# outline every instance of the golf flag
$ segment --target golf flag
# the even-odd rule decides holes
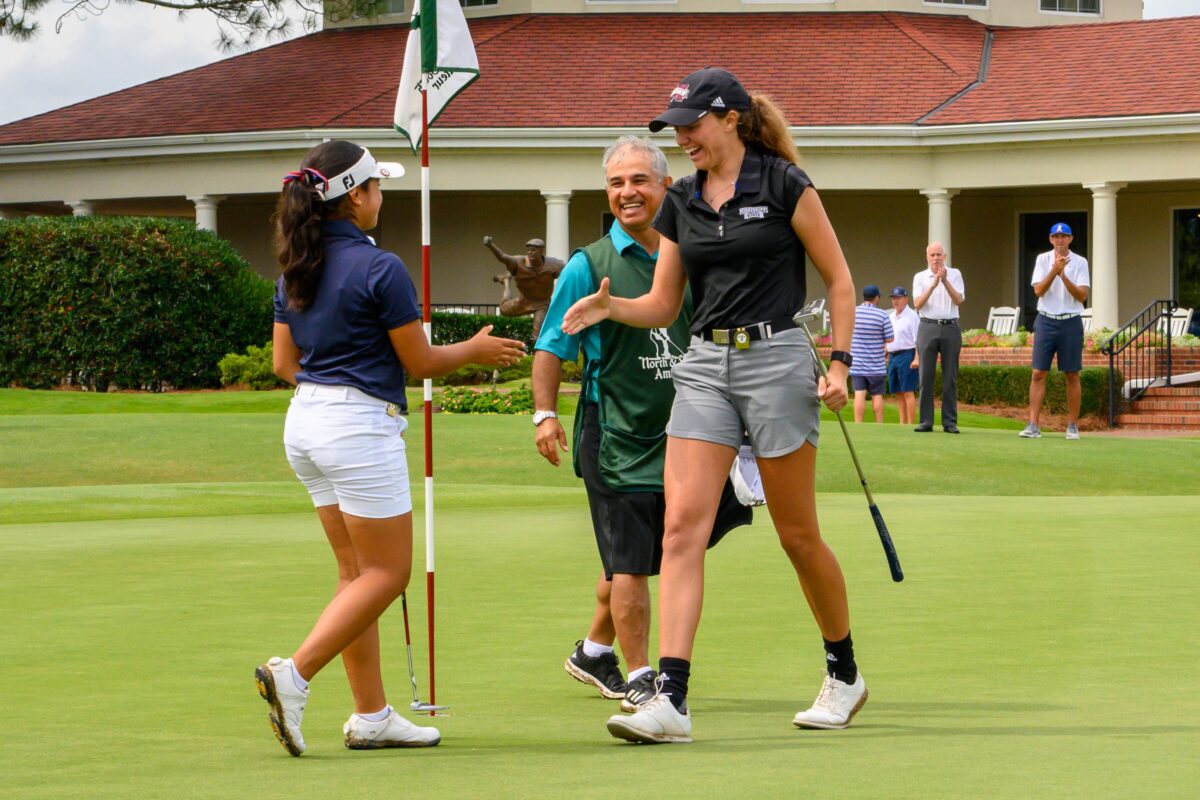
[[[423,136],[421,89],[425,88],[428,105],[428,125],[432,124],[455,96],[479,77],[479,66],[472,39],[459,0],[419,0],[418,8],[414,8],[394,113],[394,128],[409,140],[411,148],[415,154]]]

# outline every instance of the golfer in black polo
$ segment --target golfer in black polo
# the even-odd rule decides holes
[[[688,284],[695,302],[690,350],[673,371],[676,395],[669,425],[664,479],[666,514],[660,597],[660,693],[631,716],[612,716],[607,727],[615,737],[640,742],[691,742],[691,718],[686,701],[693,645],[701,611],[705,547],[726,476],[747,431],[760,467],[763,487],[779,539],[795,570],[825,642],[827,675],[816,702],[792,719],[798,727],[845,728],[866,699],[867,689],[854,661],[845,584],[838,562],[819,534],[814,489],[820,401],[835,410],[845,405],[855,294],[850,272],[822,205],[807,175],[796,166],[797,155],[782,114],[764,95],[750,95],[730,72],[710,67],[687,76],[672,90],[667,110],[649,125],[654,132],[670,124],[697,172],[672,186],[653,226],[662,234],[652,291],[633,300],[610,295],[607,282],[565,314],[564,329],[572,333],[607,319],[639,327],[668,326],[678,314]],[[804,305],[806,251],[828,288],[834,346],[829,381],[817,378],[804,332],[794,327],[791,314]]]

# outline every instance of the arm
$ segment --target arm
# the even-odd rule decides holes
[[[943,278],[941,282],[945,287],[949,296],[956,307],[961,305],[965,298],[965,292],[955,286],[953,280],[949,277],[948,268],[943,268]],[[961,283],[961,272],[959,279]]]
[[[285,323],[275,322],[273,328],[272,354],[274,374],[291,385],[296,385],[295,375],[300,369],[300,360],[303,354],[295,344],[291,334],[290,327]]]
[[[410,375],[419,378],[426,378],[444,375],[470,363],[495,367],[511,365],[524,356],[524,345],[519,341],[491,336],[492,325],[485,326],[476,335],[467,340],[447,345],[431,345],[427,339],[420,320],[416,319],[408,323],[388,331],[394,351]]]
[[[933,279],[926,288],[918,294],[916,281],[914,282],[913,303],[913,307],[915,311],[919,311],[928,301],[934,290],[940,282],[939,276],[935,272]]]
[[[556,410],[558,406],[558,395],[561,378],[561,368],[562,360],[556,355],[545,350],[537,350],[534,355],[532,370],[532,383],[535,409],[544,410]],[[560,466],[560,457],[555,445],[564,452],[569,450],[564,429],[557,418],[549,418],[542,421],[536,430],[535,441],[539,453],[554,466]]]
[[[504,264],[510,273],[515,273],[519,265],[519,263],[516,258],[505,253],[494,244],[492,236],[488,235],[483,237],[483,243],[492,253],[497,260]]]
[[[791,220],[792,228],[803,243],[814,265],[827,287],[833,350],[850,350],[854,317],[854,286],[850,271],[835,234],[816,191],[810,187],[801,194]],[[819,382],[818,393],[830,410],[839,411],[846,404],[848,367],[843,362],[835,361],[829,365],[828,379],[822,378]]]
[[[1036,296],[1042,298],[1051,286],[1054,280],[1061,273],[1060,261],[1065,268],[1066,260],[1054,258],[1053,262],[1046,258],[1046,253],[1037,257],[1031,283]]]
[[[574,334],[605,319],[610,319],[633,327],[648,328],[669,326],[678,318],[683,300],[686,276],[676,243],[662,236],[652,286],[649,293],[636,298],[612,297],[609,293],[609,280],[604,278],[597,292],[581,299],[566,312],[563,323],[564,332]]]

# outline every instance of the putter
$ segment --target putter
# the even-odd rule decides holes
[[[412,711],[420,713],[428,713],[432,716],[435,712],[448,710],[449,706],[431,704],[420,701],[413,662],[410,630],[406,594],[402,593],[401,598],[404,623],[408,669],[412,687],[413,699],[410,707]]]
[[[847,428],[839,410],[835,414],[840,426],[861,484],[884,551],[886,556],[893,581],[900,582],[904,577],[894,545],[881,513],[874,501]],[[806,325],[819,317],[821,312],[815,308],[815,304],[810,303],[793,315],[793,322],[804,331],[810,345],[813,359],[821,376],[828,380],[828,374],[825,365],[817,355],[817,346]]]

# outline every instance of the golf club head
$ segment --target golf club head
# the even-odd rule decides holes
[[[448,710],[451,707],[443,705],[436,705],[418,701],[414,701],[410,707],[412,711],[419,713],[429,713]]]
[[[798,326],[806,325],[821,318],[822,313],[820,309],[819,301],[815,301],[807,304],[801,309],[793,315],[793,322]]]

